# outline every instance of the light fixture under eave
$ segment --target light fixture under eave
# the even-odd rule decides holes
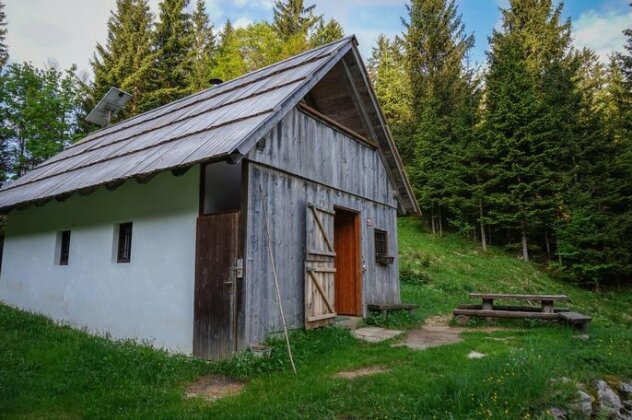
[[[122,110],[132,97],[132,95],[115,87],[111,87],[104,97],[103,97],[85,119],[86,121],[105,127],[109,126],[112,118],[114,116],[121,110]]]

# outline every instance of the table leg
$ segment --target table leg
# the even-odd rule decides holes
[[[542,312],[547,313],[554,313],[554,301],[547,300],[543,300],[541,303],[542,307]]]
[[[493,299],[484,298],[483,300],[482,309],[485,310],[493,310]]]
[[[485,298],[483,298],[483,300],[482,309],[485,310],[492,311],[493,309],[493,299]],[[491,317],[485,317],[486,321],[491,321],[494,319]]]

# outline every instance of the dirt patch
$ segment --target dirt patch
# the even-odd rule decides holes
[[[333,375],[333,376],[337,378],[352,379],[359,377],[368,376],[387,372],[390,370],[382,366],[368,366],[370,367],[365,367],[350,371],[345,371],[339,372]]]
[[[185,392],[186,398],[201,397],[211,401],[215,401],[222,398],[239,394],[245,386],[243,382],[223,376],[215,375],[208,375],[198,379],[198,380],[189,386]]]
[[[418,329],[410,331],[405,339],[393,346],[406,346],[413,349],[422,350],[427,348],[440,346],[459,342],[463,340],[459,335],[463,332],[492,332],[507,329],[500,327],[465,328],[461,327],[450,327],[449,322],[452,315],[442,315],[428,318],[422,327]]]

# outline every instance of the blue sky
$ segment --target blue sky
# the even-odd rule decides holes
[[[45,65],[51,58],[61,66],[66,67],[74,63],[82,70],[90,70],[89,62],[97,42],[104,42],[106,35],[106,24],[110,11],[115,5],[115,0],[7,0],[5,10],[9,21],[7,39],[12,61],[30,61],[39,66]],[[621,32],[625,27],[632,27],[632,7],[628,6],[628,0],[566,0],[563,14],[573,20],[575,44],[580,47],[587,46],[594,49],[604,61],[611,52],[622,49],[625,40]],[[315,4],[317,13],[336,18],[343,26],[347,34],[355,33],[358,38],[363,56],[367,59],[377,36],[381,33],[393,36],[404,31],[400,18],[406,16],[405,0],[305,0],[306,5]],[[494,27],[500,24],[500,7],[507,5],[508,0],[457,0],[467,31],[476,35],[476,45],[471,58],[473,62],[483,63],[488,39]],[[205,0],[209,14],[218,28],[229,17],[237,26],[263,19],[271,20],[274,0]],[[153,12],[157,13],[158,0],[149,0]]]

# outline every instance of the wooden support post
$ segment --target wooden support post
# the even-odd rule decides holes
[[[547,313],[554,313],[554,301],[550,300],[544,300],[541,302],[542,306],[542,312]]]

